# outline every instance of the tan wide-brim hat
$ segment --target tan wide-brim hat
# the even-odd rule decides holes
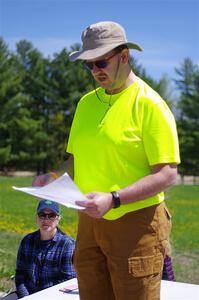
[[[91,25],[83,31],[82,36],[82,41],[83,45],[82,50],[73,52],[69,54],[70,61],[76,61],[77,59],[82,60],[93,60],[107,53],[117,47],[121,45],[125,45],[131,49],[135,49],[139,51],[144,51],[138,44],[131,42],[127,41],[125,31],[123,27],[117,23],[109,21],[105,21],[97,23]]]

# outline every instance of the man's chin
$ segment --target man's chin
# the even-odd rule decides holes
[[[105,89],[110,89],[110,83],[106,80],[99,80],[97,81],[100,86]]]

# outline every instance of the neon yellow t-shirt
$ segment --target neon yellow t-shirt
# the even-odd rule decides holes
[[[95,91],[88,93],[79,101],[72,125],[68,143],[67,152],[72,153],[74,157],[74,180],[83,193],[98,191],[103,192],[109,192],[114,190],[118,190],[135,182],[150,173],[150,165],[165,163],[180,163],[177,132],[174,118],[167,105],[158,94],[143,81],[139,80],[118,94],[107,95],[102,88],[98,88],[97,92],[101,101],[97,97]],[[160,203],[164,200],[164,192],[150,198],[136,202],[123,205],[116,209],[112,209],[104,215],[104,219],[117,219],[128,212],[133,211]]]

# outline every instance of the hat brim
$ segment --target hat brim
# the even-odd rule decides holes
[[[143,51],[143,49],[137,44],[129,42],[125,43],[123,42],[122,44],[120,41],[120,43],[109,45],[93,49],[87,50],[85,50],[75,51],[69,54],[69,60],[73,62],[77,60],[93,60],[98,58],[99,57],[104,55],[112,50],[117,47],[121,45],[127,45],[128,48],[133,49],[140,51]]]
[[[55,209],[47,207],[43,207],[39,209],[38,208],[37,213],[39,213],[45,210],[49,210],[56,214],[57,215],[59,215],[61,213]]]

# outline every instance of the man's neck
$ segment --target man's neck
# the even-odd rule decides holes
[[[121,85],[121,86],[117,88],[113,88],[112,90],[107,90],[106,93],[109,94],[115,94],[119,93],[130,86],[131,85],[135,82],[137,81],[137,77],[136,76],[133,72],[134,71],[130,71],[130,72],[131,73],[127,74],[126,79]]]

